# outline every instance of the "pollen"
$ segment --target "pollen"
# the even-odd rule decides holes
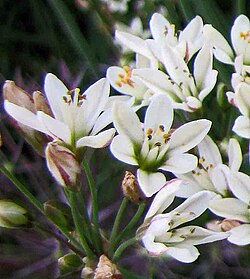
[[[121,73],[117,75],[118,79],[115,83],[115,85],[119,87],[120,88],[124,85],[129,85],[130,87],[134,87],[134,82],[131,78],[132,72],[131,74],[131,70],[128,66],[124,66],[123,69],[124,73]]]
[[[199,164],[201,164],[205,162],[205,158],[204,157],[200,157],[202,158],[199,158]]]
[[[75,89],[67,91],[66,95],[62,96],[63,102],[69,105],[73,104],[74,105],[80,107],[85,99],[87,98],[86,95],[80,94],[80,90],[79,88],[75,88]]]
[[[250,30],[249,30],[245,32],[240,32],[240,38],[241,38],[246,41],[248,42],[246,43],[250,43]]]
[[[148,135],[152,135],[153,131],[153,129],[151,128],[149,128],[146,133]]]

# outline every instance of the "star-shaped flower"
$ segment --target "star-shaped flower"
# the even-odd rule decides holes
[[[62,142],[73,149],[87,146],[95,148],[101,148],[108,144],[112,138],[115,130],[113,128],[100,132],[108,123],[102,115],[103,112],[109,97],[109,85],[105,78],[101,79],[91,86],[82,94],[78,88],[70,90],[54,75],[50,73],[45,76],[44,88],[48,103],[52,113],[52,116],[42,111],[38,111],[35,113],[20,105],[14,104],[5,99],[4,106],[6,111],[17,121],[34,129],[44,133],[57,140]]]
[[[113,110],[113,122],[118,134],[113,140],[111,144],[111,151],[116,158],[128,164],[138,166],[137,177],[140,187],[146,196],[151,196],[155,193],[165,184],[166,180],[165,175],[159,171],[168,171],[178,173],[185,173],[194,169],[197,164],[197,158],[193,155],[185,153],[194,147],[203,139],[210,129],[211,123],[209,120],[202,119],[185,124],[175,130],[171,130],[171,126],[173,121],[173,110],[171,100],[164,94],[153,96],[146,112],[143,126],[134,110],[123,103],[115,103]]]

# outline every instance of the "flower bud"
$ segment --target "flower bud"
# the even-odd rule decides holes
[[[225,219],[221,221],[215,220],[211,221],[208,223],[207,223],[206,227],[211,230],[218,232],[225,232],[229,231],[233,228],[238,226],[242,224],[239,221],[230,219]]]
[[[7,80],[4,85],[3,88],[3,98],[8,101],[19,106],[21,106],[27,109],[33,113],[36,113],[36,107],[35,107],[33,98],[25,91],[19,87],[15,85],[14,81]],[[46,145],[48,141],[48,139],[44,134],[33,129],[27,126],[20,123],[12,118],[11,117],[12,124],[16,127],[18,131],[21,135],[36,151],[39,155],[44,156],[44,150]]]
[[[55,141],[48,143],[45,152],[47,163],[48,168],[55,179],[59,184],[65,187],[74,192],[79,191],[80,185],[78,181],[81,173],[81,169],[80,165],[76,159],[75,155],[67,148],[59,144],[59,143]]]
[[[225,84],[223,83],[219,83],[217,87],[217,93],[216,98],[217,96],[217,101],[220,107],[223,109],[229,108],[229,106],[226,94],[227,88]]]
[[[27,224],[28,219],[26,215],[27,212],[26,209],[25,209],[11,201],[5,200],[0,200],[0,225],[1,227],[12,228],[17,228],[23,225]]]
[[[122,276],[116,265],[111,262],[105,255],[101,255],[96,269],[95,270],[95,274],[94,279],[104,279],[102,278],[109,279],[118,279],[122,278]]]
[[[42,111],[47,114],[51,116],[52,116],[52,113],[43,94],[39,91],[35,91],[34,90],[33,95],[34,104],[36,111]]]
[[[70,207],[65,203],[60,202],[55,200],[50,200],[44,203],[44,209],[45,215],[57,225],[60,227],[63,227],[70,231],[73,229],[73,222],[72,218],[71,211]]]
[[[135,175],[128,171],[126,171],[125,174],[124,178],[122,182],[122,189],[124,196],[129,198],[131,201],[135,203],[139,201],[139,200],[142,196],[142,192],[141,191]]]
[[[62,257],[58,259],[58,263],[61,275],[62,274],[64,274],[69,273],[75,271],[84,265],[81,259],[78,255],[74,254],[67,254]]]

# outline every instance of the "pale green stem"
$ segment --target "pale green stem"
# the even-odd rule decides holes
[[[93,252],[90,248],[87,242],[84,234],[84,230],[83,228],[84,224],[82,222],[81,217],[78,211],[76,201],[76,194],[72,192],[68,192],[69,201],[71,209],[74,222],[77,233],[78,233],[80,242],[83,248],[86,253],[87,257],[91,258],[95,257],[94,253]]]
[[[100,233],[99,229],[98,210],[98,204],[96,191],[92,174],[88,165],[84,160],[82,163],[82,165],[86,175],[90,191],[92,204],[92,211],[93,223],[95,231],[95,239],[97,251],[100,253],[102,252],[102,245]]]
[[[130,246],[134,245],[138,240],[136,238],[132,238],[122,243],[115,252],[113,258],[112,257],[112,262],[114,262],[114,263],[118,261],[124,251]]]

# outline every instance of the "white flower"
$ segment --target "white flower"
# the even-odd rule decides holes
[[[228,166],[223,164],[221,155],[219,150],[217,146],[209,136],[206,136],[201,143],[197,145],[199,156],[198,164],[197,168],[188,173],[184,174],[175,174],[178,178],[182,179],[182,183],[179,192],[176,194],[181,197],[188,197],[200,191],[204,190],[208,190],[214,192],[223,196],[227,195],[228,191],[228,174],[229,170],[236,172],[238,171],[241,165],[242,160],[242,156],[240,146],[237,140],[232,138],[229,142],[228,147],[228,160],[229,158]]]
[[[159,61],[163,62],[162,52],[160,51],[162,47],[168,46],[175,49],[178,54],[187,62],[191,59],[194,54],[201,48],[204,42],[202,31],[203,29],[203,23],[201,17],[197,16],[193,19],[190,22],[185,28],[184,30],[179,33],[178,38],[177,36],[174,25],[169,23],[170,22],[159,13],[154,13],[151,18],[150,23],[150,28],[153,40],[148,41],[149,46],[154,54],[159,60]]]
[[[106,79],[101,79],[91,86],[82,94],[79,89],[69,90],[66,87],[54,74],[46,74],[44,88],[48,103],[53,114],[53,117],[39,110],[36,114],[23,107],[12,103],[6,100],[4,103],[5,110],[16,120],[21,123],[61,141],[73,148],[79,148],[85,146],[96,148],[103,147],[109,143],[114,134],[114,129],[110,129],[102,132],[99,132],[108,124],[106,119],[101,115],[108,100],[109,94],[109,85]]]
[[[204,33],[207,38],[213,45],[215,49],[214,52],[216,58],[220,61],[227,64],[234,64],[234,58],[242,54],[243,58],[243,65],[250,65],[250,26],[249,19],[244,15],[240,15],[235,20],[231,30],[231,39],[233,50],[232,49],[224,37],[215,29],[210,25],[204,25]]]
[[[213,242],[228,237],[228,233],[219,232],[215,232],[196,226],[183,226],[183,224],[192,220],[200,216],[207,208],[210,201],[217,195],[208,191],[204,191],[197,193],[186,200],[176,208],[170,212],[166,213],[162,213],[171,203],[173,200],[173,195],[178,189],[180,182],[179,180],[174,180],[167,185],[158,192],[151,206],[143,224],[139,229],[137,233],[139,238],[141,237],[143,244],[151,256],[161,256],[163,255],[170,256],[181,262],[189,263],[195,261],[199,255],[199,252],[195,245]],[[169,201],[164,204],[165,199]]]
[[[235,197],[229,198],[224,198],[212,200],[210,204],[209,209],[217,215],[230,219],[239,221],[244,223],[240,225],[231,229],[230,231],[231,235],[228,237],[228,241],[237,245],[245,245],[250,244],[250,216],[249,212],[250,192],[250,177],[244,173],[238,172],[230,172],[229,187]]]
[[[106,76],[110,83],[113,88],[120,93],[129,96],[131,100],[129,101],[136,110],[143,106],[148,106],[150,98],[152,94],[148,88],[144,84],[141,80],[134,76],[131,67],[125,65],[123,68],[116,66],[112,66],[108,68]],[[143,57],[137,54],[136,59],[136,63],[135,67],[138,69],[146,67],[150,67],[149,59],[143,59]],[[116,96],[111,97],[116,99]]]
[[[116,103],[113,108],[113,123],[119,134],[113,140],[111,144],[111,151],[116,158],[128,164],[138,166],[137,177],[140,187],[146,196],[151,196],[155,193],[165,184],[166,180],[164,175],[160,170],[178,173],[185,173],[190,171],[196,167],[197,159],[194,155],[185,153],[198,144],[208,132],[212,123],[207,120],[197,120],[183,125],[174,131],[170,130],[173,120],[173,108],[170,100],[165,94],[160,94],[152,97],[151,102],[146,112],[143,127],[136,113],[128,106],[122,103]]]
[[[174,108],[180,109],[192,112],[193,111],[200,108],[205,97],[211,92],[215,85],[218,72],[212,69],[212,50],[208,44],[205,44],[199,52],[195,60],[194,65],[193,75],[191,74],[187,65],[183,58],[181,56],[177,49],[170,47],[167,45],[161,47],[161,52],[163,63],[168,74],[166,74],[160,70],[146,69],[137,69],[133,70],[133,75],[139,78],[154,93],[165,93],[174,101]]]
[[[245,82],[242,82],[237,86],[236,91],[234,94],[234,101],[242,115],[236,118],[232,130],[241,137],[250,139],[250,102],[249,98],[250,94],[250,85]]]

